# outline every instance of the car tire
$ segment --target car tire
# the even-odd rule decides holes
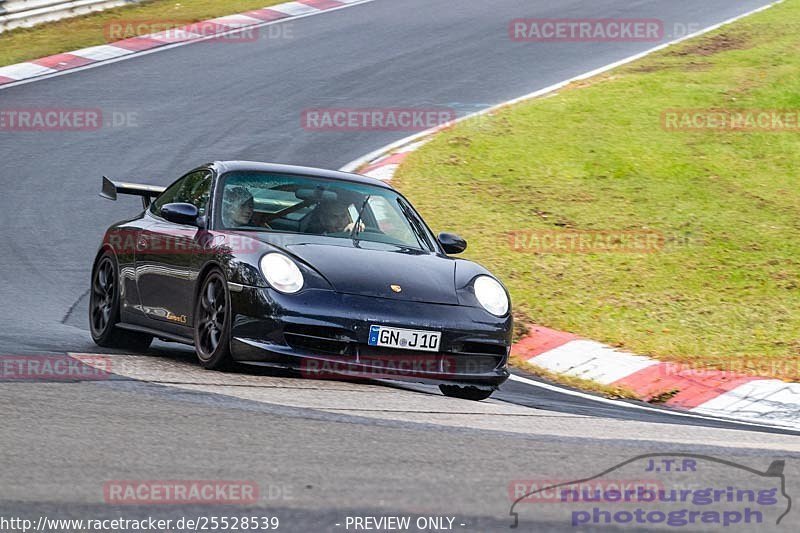
[[[92,273],[90,293],[89,315],[90,331],[93,341],[99,346],[109,348],[143,351],[147,350],[153,339],[151,335],[130,331],[122,330],[116,326],[119,321],[120,314],[119,307],[120,292],[119,285],[119,271],[115,256],[109,252],[105,252],[96,263]]]
[[[488,398],[493,394],[494,390],[470,386],[446,385],[439,385],[440,390],[445,396],[469,400],[478,401],[484,400]]]
[[[194,309],[194,335],[195,349],[200,365],[207,369],[222,370],[229,368],[232,362],[230,347],[231,313],[231,301],[226,279],[222,272],[214,269],[204,278],[197,296]]]

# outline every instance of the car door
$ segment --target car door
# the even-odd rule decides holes
[[[196,206],[202,217],[207,209],[212,179],[210,170],[204,169],[190,173],[178,180],[153,202],[145,217],[146,222],[137,242],[135,266],[137,285],[144,313],[150,318],[161,322],[159,327],[187,335],[191,323],[192,305],[195,276],[192,266],[199,235],[206,231],[194,225],[176,224],[161,217],[161,208],[168,203],[189,203]]]

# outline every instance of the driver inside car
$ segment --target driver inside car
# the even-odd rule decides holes
[[[223,199],[222,219],[225,226],[229,228],[251,226],[261,226],[269,228],[268,224],[258,224],[253,221],[254,207],[254,197],[246,187],[240,186],[236,186],[225,191]]]
[[[345,232],[349,233],[353,230],[355,223],[352,219],[349,210],[349,204],[344,202],[321,202],[312,215],[312,220],[309,226],[308,231],[312,233],[321,234],[341,233]],[[358,227],[359,232],[364,231],[365,227],[364,223],[360,221]]]

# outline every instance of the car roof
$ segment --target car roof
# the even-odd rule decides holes
[[[312,167],[249,161],[216,161],[207,165],[213,167],[219,175],[229,172],[267,172],[285,174],[293,174],[359,183],[394,190],[391,186],[381,180],[357,174],[325,169]]]

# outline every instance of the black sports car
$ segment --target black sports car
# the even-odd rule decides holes
[[[94,261],[90,305],[91,336],[99,346],[143,350],[156,338],[194,345],[200,363],[207,368],[221,368],[232,362],[292,368],[308,376],[400,379],[437,383],[445,395],[479,400],[486,398],[508,377],[507,363],[513,324],[507,291],[487,270],[470,261],[450,258],[467,247],[464,239],[444,232],[436,237],[407,200],[385,182],[358,175],[304,167],[237,161],[210,163],[191,171],[166,188],[103,180],[101,196],[115,201],[118,194],[141,195],[145,211],[108,229]]]

